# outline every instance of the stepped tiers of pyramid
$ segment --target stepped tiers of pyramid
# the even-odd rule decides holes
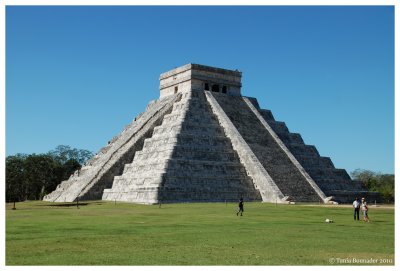
[[[320,156],[315,147],[304,143],[299,133],[290,133],[284,122],[276,121],[270,111],[260,108],[256,99],[241,95],[241,72],[194,64],[188,64],[160,75],[160,98],[149,103],[145,111],[139,115],[79,170],[57,186],[56,190],[45,196],[44,201],[61,202],[71,202],[77,200],[93,200],[122,201],[147,204],[182,202],[213,202],[238,201],[242,196],[245,201],[257,201],[285,203],[292,202],[347,203],[353,201],[355,197],[366,197],[370,200],[380,199],[378,193],[368,192],[361,182],[352,181],[345,170],[335,168],[330,158]]]

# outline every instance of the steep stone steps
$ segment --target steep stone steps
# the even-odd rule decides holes
[[[165,115],[161,124],[154,128],[152,136],[144,141],[143,149],[136,152],[132,162],[126,165],[122,175],[114,178],[114,183],[111,189],[104,190],[103,200],[124,200],[151,204],[163,200],[174,202],[186,201],[190,199],[189,195],[193,196],[192,201],[223,201],[229,199],[238,199],[238,190],[249,199],[260,200],[260,195],[255,189],[251,179],[247,174],[236,153],[220,127],[207,102],[203,92],[192,91],[182,93],[182,99],[173,105],[173,109],[169,114]],[[234,196],[226,196],[227,190],[235,190]]]
[[[189,133],[183,133],[173,138],[159,138],[153,137],[145,140],[144,147],[147,148],[157,148],[158,146],[169,145],[193,145],[201,147],[211,146],[216,148],[229,147],[229,141],[222,135],[213,137],[205,136],[195,136]]]
[[[306,145],[300,135],[296,133],[290,133],[284,122],[280,122],[275,120],[270,110],[260,109],[257,102],[253,100],[253,103],[260,113],[283,142],[307,172],[326,195],[333,196],[336,201],[352,202],[352,196],[346,197],[346,193],[342,193],[341,191],[348,191],[352,195],[358,191],[360,197],[361,194],[365,194],[366,188],[361,183],[353,182],[344,169],[336,169],[330,158],[320,156],[317,150],[314,146]]]
[[[330,158],[326,157],[322,157],[318,156],[318,157],[307,155],[296,155],[297,160],[301,163],[303,167],[310,168],[315,168],[315,169],[319,168],[334,169],[334,166]]]
[[[83,200],[96,199],[101,199],[103,189],[112,185],[113,177],[119,175],[123,172],[123,165],[132,161],[135,152],[142,148],[145,138],[150,136],[154,127],[158,124],[161,118],[170,111],[174,102],[180,99],[180,95],[175,95],[149,103],[145,112],[141,114],[117,136],[115,137],[90,160],[86,163],[83,170],[75,172],[68,180],[61,183],[56,190],[44,197],[43,201],[70,202],[75,201],[78,196]]]
[[[300,172],[293,164],[272,137],[266,129],[262,126],[260,122],[241,97],[229,97],[217,93],[213,95],[252,150],[284,195],[290,196],[293,201],[320,201],[321,199]]]

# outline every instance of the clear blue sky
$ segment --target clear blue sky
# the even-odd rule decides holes
[[[158,98],[159,74],[186,63],[196,63],[230,69],[240,69],[243,73],[242,95],[257,98],[262,108],[270,109],[277,120],[285,121],[290,131],[300,133],[307,144],[315,145],[322,156],[330,156],[336,167],[346,169],[349,173],[358,167],[384,173],[394,173],[394,8],[389,6],[299,7],[133,7],[45,7],[39,6],[25,7],[7,6],[6,11],[6,155],[21,153],[44,153],[61,144],[96,152],[144,110],[149,101]]]

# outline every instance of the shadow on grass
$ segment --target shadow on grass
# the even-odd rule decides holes
[[[42,206],[59,207],[65,207],[78,206],[76,205],[81,206],[85,206],[89,204],[90,203],[78,203],[80,204],[72,203],[61,203],[57,204],[49,204],[45,205],[41,204],[36,206]]]
[[[73,207],[79,205],[77,206],[95,205],[103,205],[104,203],[105,202],[97,201],[93,201],[89,202],[79,202],[78,204],[75,202],[71,202],[55,203],[51,203],[45,204],[41,203],[35,205],[37,206],[52,207]]]

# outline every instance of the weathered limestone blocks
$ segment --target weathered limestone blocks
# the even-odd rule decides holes
[[[325,195],[332,196],[336,201],[343,202],[352,202],[356,196],[359,197],[363,195],[371,199],[378,198],[377,194],[366,191],[366,188],[360,183],[352,180],[344,169],[336,169],[330,158],[320,156],[315,146],[306,145],[300,135],[296,133],[290,133],[285,124],[275,120],[270,110],[260,109],[256,100],[254,97],[251,101],[254,107],[259,111],[261,115],[279,137],[288,149],[318,186],[323,191]]]
[[[123,200],[141,203],[152,204],[159,201],[166,202],[203,201],[236,201],[241,195],[248,200],[261,200],[259,192],[255,189],[252,181],[223,132],[211,110],[202,91],[182,91],[182,98],[180,102],[174,104],[172,112],[164,117],[162,124],[154,129],[152,137],[145,140],[142,151],[137,152],[132,163],[126,166],[122,176],[115,177],[113,187],[104,191],[103,200]]]
[[[285,196],[294,201],[312,201],[317,202],[322,200],[325,201],[326,197],[322,191],[307,177],[307,173],[300,167],[294,163],[294,159],[291,160],[287,152],[284,151],[274,135],[262,124],[257,116],[242,97],[228,97],[219,93],[213,94],[223,110],[230,119],[251,150],[254,154],[256,158],[281,192]],[[248,103],[251,104],[250,100]]]
[[[217,117],[221,126],[223,127],[226,135],[230,140],[234,149],[238,153],[241,162],[245,167],[248,173],[252,178],[256,189],[259,190],[263,201],[274,202],[278,201],[281,202],[286,202],[288,198],[283,194],[274,181],[259,161],[239,132],[226,114],[223,109],[211,93],[212,92],[206,92],[207,99],[214,113]]]
[[[311,177],[307,173],[302,166],[288,149],[275,132],[263,118],[247,97],[243,97],[243,99],[249,107],[251,111],[255,114],[257,118],[268,132],[270,136],[274,139],[276,143],[286,155],[294,166],[300,173],[313,189],[319,197],[321,199],[326,203],[330,200],[318,186]],[[288,133],[290,133],[285,124],[283,125],[284,129],[282,129]]]
[[[100,199],[105,187],[111,186],[114,176],[122,173],[124,165],[132,160],[137,150],[141,149],[145,138],[151,135],[153,129],[167,112],[171,110],[173,103],[180,98],[180,94],[176,94],[149,104],[146,111],[139,116],[116,137],[104,148],[103,148],[90,160],[86,164],[81,170],[74,173],[69,180],[63,182],[51,193],[44,198],[45,201],[69,202],[74,201],[78,196],[82,199]]]
[[[160,97],[165,97],[181,91],[201,90],[199,91],[208,90],[217,91],[234,96],[240,96],[241,82],[241,72],[212,67],[196,64],[187,64],[167,72],[160,75]]]

